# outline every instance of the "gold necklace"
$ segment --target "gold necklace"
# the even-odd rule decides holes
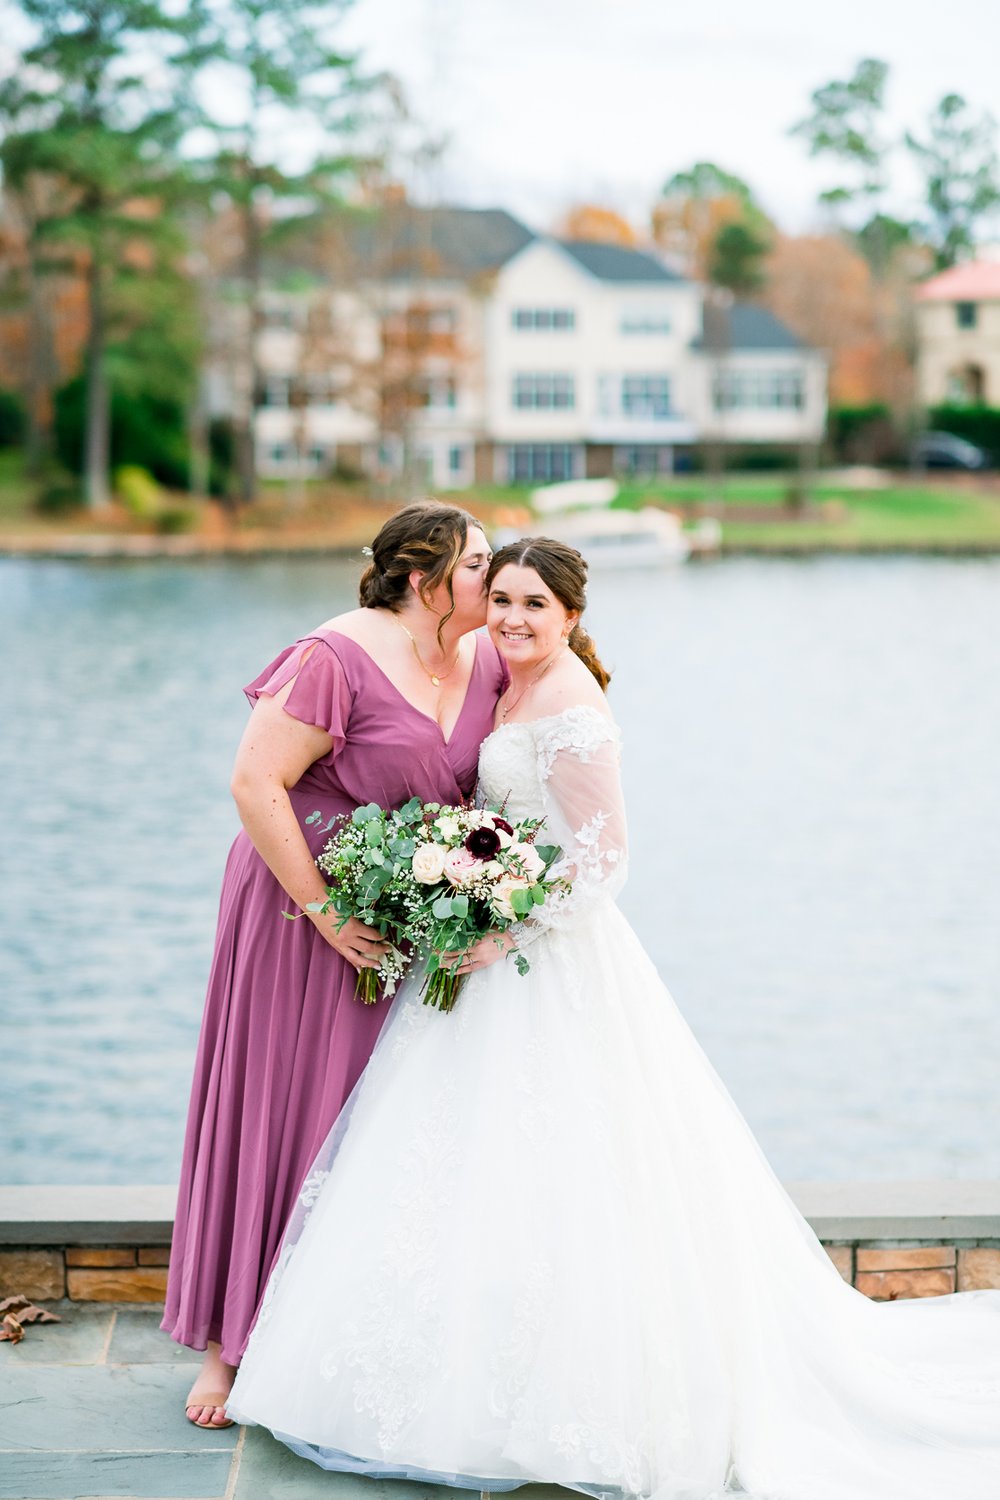
[[[530,688],[536,684],[549,668],[562,653],[565,647],[565,641],[549,658],[537,674],[533,677],[512,702],[504,707],[501,701],[500,707],[501,717],[505,721]]]
[[[396,616],[396,621],[409,639],[418,663],[423,671],[430,679],[434,686],[439,687],[443,681],[453,673],[458,663],[460,648],[456,649],[455,659],[448,671],[441,673],[435,673],[428,668],[422,658],[415,638],[405,625]]]

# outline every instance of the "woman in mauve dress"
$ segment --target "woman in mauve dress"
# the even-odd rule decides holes
[[[223,1408],[281,1237],[309,1166],[368,1060],[387,1012],[386,1001],[368,1007],[354,997],[357,969],[376,966],[383,946],[376,931],[351,918],[338,932],[335,918],[305,911],[326,893],[316,862],[330,817],[369,802],[395,808],[413,796],[449,804],[469,797],[474,787],[480,744],[492,727],[495,704],[508,679],[493,644],[482,634],[489,546],[478,522],[456,509],[427,501],[404,508],[381,529],[360,586],[361,607],[330,620],[286,649],[245,690],[254,708],[237,754],[231,788],[244,826],[229,854],[188,1119],[163,1327],[176,1341],[207,1354],[185,1406],[189,1420],[206,1428],[229,1425]],[[304,911],[301,920],[285,921],[285,910]]]

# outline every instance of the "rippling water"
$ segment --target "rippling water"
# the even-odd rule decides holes
[[[706,567],[595,576],[589,618],[605,657],[617,670],[611,698],[624,731],[634,859],[624,905],[701,1040],[783,1176],[822,1178],[1000,1176],[1000,942],[999,931],[1000,561],[835,559],[811,561],[729,561]],[[292,638],[352,601],[354,566],[323,560],[98,565],[0,560],[0,622],[7,668],[0,739],[0,1044],[0,1181],[125,1182],[175,1179],[223,858],[237,823],[227,792],[230,761],[246,715],[240,686]]]

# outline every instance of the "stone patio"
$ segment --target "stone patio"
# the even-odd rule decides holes
[[[477,1492],[327,1473],[296,1457],[261,1429],[197,1430],[184,1418],[183,1402],[198,1362],[158,1330],[160,1310],[66,1304],[52,1306],[66,1321],[56,1325],[31,1325],[20,1345],[0,1344],[0,1498],[7,1500],[243,1500],[439,1500],[480,1500]],[[569,1500],[569,1493],[552,1486],[529,1486],[517,1493],[532,1500]]]

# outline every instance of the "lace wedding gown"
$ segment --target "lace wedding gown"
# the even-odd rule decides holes
[[[776,1179],[613,899],[624,877],[625,837],[614,726],[598,711],[583,707],[493,732],[480,751],[481,794],[519,816],[544,814],[573,867],[574,890],[521,935],[531,972],[500,962],[470,977],[451,1015],[422,1006],[414,985],[404,986],[368,1067],[307,1183],[228,1405],[231,1416],[267,1426],[291,1448],[325,1467],[500,1490],[544,1480],[596,1495],[695,1500],[740,1493],[762,1500],[997,1500],[1000,1495],[1000,1292],[876,1305],[845,1284]]]

